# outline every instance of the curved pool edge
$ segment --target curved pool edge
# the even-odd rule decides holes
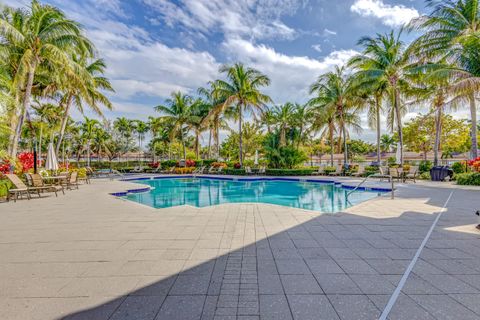
[[[292,178],[274,176],[274,177],[243,178],[214,176],[208,176],[204,175],[200,176],[194,175],[172,175],[170,176],[159,176],[128,178],[120,179],[120,181],[129,182],[150,180],[169,179],[186,179],[190,178],[214,180],[233,181],[245,182],[268,181],[304,182],[312,183],[335,184],[335,185],[345,189],[352,190],[366,191],[387,193],[392,191],[392,188],[372,187],[358,187],[348,182],[331,179]],[[125,191],[109,193],[112,195],[118,197],[123,197],[133,193],[138,193],[149,192],[153,187],[141,187],[143,188],[129,189]]]

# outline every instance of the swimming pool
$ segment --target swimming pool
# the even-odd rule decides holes
[[[146,187],[113,194],[119,197],[155,208],[165,208],[184,205],[199,207],[204,207],[226,203],[265,203],[330,213],[340,211],[351,206],[376,197],[389,190],[380,189],[370,190],[358,190],[347,197],[347,193],[352,189],[333,182],[308,180],[304,181],[296,179],[277,178],[263,179],[241,179],[235,180],[227,178],[190,177],[171,178],[146,178],[134,180],[128,179],[128,181],[145,185]]]

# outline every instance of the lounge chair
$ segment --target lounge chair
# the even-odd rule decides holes
[[[170,174],[174,172],[175,168],[176,167],[170,167],[170,168],[160,171],[162,173],[166,174]]]
[[[363,165],[359,165],[358,169],[357,171],[352,173],[351,176],[358,177],[360,177],[364,175],[365,173],[365,167]]]
[[[63,185],[48,184],[46,183],[40,174],[26,174],[27,180],[30,185],[30,187],[37,188],[44,191],[50,192],[54,192],[56,197],[58,197],[58,192],[60,191],[64,194],[65,194]]]
[[[131,170],[131,173],[142,173],[144,172],[144,168],[141,166],[136,166],[138,167],[133,167],[135,168]]]
[[[261,168],[259,169],[257,174],[262,175],[260,174],[265,174],[266,172],[266,168],[265,166],[261,166],[263,167],[259,167]]]
[[[156,168],[155,167],[152,171],[152,173],[157,173],[161,172],[161,164],[159,163]]]
[[[215,173],[216,169],[215,167],[211,166],[210,166],[207,172],[208,174],[212,174]]]
[[[221,166],[219,168],[218,166],[217,172],[216,170],[215,174],[222,174],[224,168]]]
[[[248,166],[247,165],[244,169],[246,174],[249,175],[253,175],[253,173],[250,167]]]
[[[203,167],[199,167],[195,169],[192,173],[195,174],[202,174],[205,168],[205,166],[201,166]]]
[[[418,172],[418,166],[410,166],[409,170],[405,177],[407,179],[412,179],[414,183],[416,183],[416,179]]]
[[[316,171],[311,174],[316,175],[320,175],[324,174],[325,164],[320,164],[320,165],[317,171]]]
[[[30,187],[26,185],[25,184],[17,175],[13,174],[5,174],[5,175],[9,181],[13,184],[14,188],[10,189],[7,196],[7,201],[11,200],[10,199],[11,194],[12,195],[15,203],[19,195],[22,196],[25,194],[27,195],[27,199],[31,200],[31,193],[33,192],[37,193],[39,197],[41,197],[40,192],[41,191],[45,189],[45,188]]]
[[[398,168],[389,168],[388,173],[389,171],[389,175],[394,179],[398,179],[396,180],[400,181],[402,176],[400,170],[399,172]]]
[[[74,186],[77,190],[79,188],[78,179],[78,172],[74,171],[73,172],[72,171],[67,179],[67,189],[72,189]]]

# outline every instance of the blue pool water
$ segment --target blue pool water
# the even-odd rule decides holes
[[[226,203],[265,203],[324,212],[328,213],[337,212],[356,204],[378,196],[381,191],[355,191],[347,199],[346,195],[350,190],[333,183],[326,183],[278,180],[240,181],[199,178],[169,178],[165,179],[156,179],[134,180],[130,182],[147,185],[153,189],[138,190],[143,192],[120,193],[114,195],[155,208],[163,208],[184,205],[203,207]]]

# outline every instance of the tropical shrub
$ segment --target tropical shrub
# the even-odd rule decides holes
[[[365,169],[365,174],[367,175],[371,175],[379,172],[379,167],[377,166],[366,166]]]
[[[473,172],[469,173],[463,173],[456,175],[456,180],[458,185],[467,185],[480,186],[480,172]]]
[[[286,168],[291,169],[303,163],[308,160],[308,158],[305,153],[301,150],[296,149],[294,146],[286,146],[284,147],[280,147],[275,149],[269,148],[265,155],[271,168]]]
[[[221,167],[223,168],[227,168],[227,164],[223,162],[215,162],[211,164],[212,167],[217,168]]]
[[[0,197],[6,197],[8,195],[8,191],[12,186],[11,182],[7,180],[3,179],[0,179]]]
[[[235,168],[233,169],[240,169],[241,168],[241,164],[237,162],[238,163],[235,163],[233,167]]]
[[[225,174],[230,175],[246,175],[246,173],[244,169],[240,169],[226,168],[224,171]]]
[[[178,174],[189,174],[193,173],[193,172],[195,169],[195,167],[178,167],[176,168],[175,169],[175,173]]]
[[[428,160],[424,160],[420,162],[419,167],[419,171],[420,173],[429,172],[432,167],[433,166],[431,161]]]
[[[325,174],[329,174],[334,172],[336,171],[336,167],[332,166],[328,166],[324,168],[324,172]]]
[[[299,176],[312,175],[315,170],[310,168],[311,169],[267,169],[266,171],[266,175],[275,176]]]
[[[466,171],[466,165],[468,165],[464,162],[455,162],[451,167],[451,168],[455,174],[459,174],[467,172]]]
[[[467,163],[470,168],[472,168],[473,171],[480,172],[480,157],[476,157],[478,158],[468,161]]]
[[[211,166],[214,162],[217,162],[217,159],[205,159],[207,160],[203,160],[203,165],[207,167]]]
[[[166,161],[162,161],[161,164],[162,169],[165,169],[173,167],[177,165],[177,161],[175,160],[164,160]]]
[[[424,172],[420,174],[418,178],[418,179],[423,180],[431,180],[430,172]]]

